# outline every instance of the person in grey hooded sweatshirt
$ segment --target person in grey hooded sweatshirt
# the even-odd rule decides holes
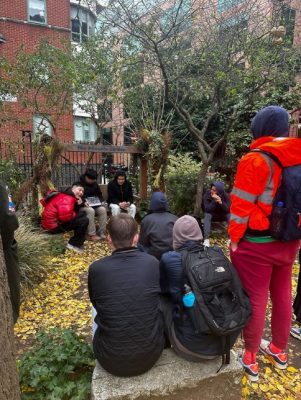
[[[211,188],[207,190],[203,198],[204,220],[204,246],[210,246],[209,240],[211,229],[211,221],[229,221],[230,215],[230,199],[229,194],[225,192],[224,187],[224,183],[220,181],[211,183]]]
[[[168,205],[166,197],[163,193],[158,191],[153,193],[151,197],[148,214],[144,217],[141,223],[141,227],[139,236],[138,247],[141,251],[144,251],[160,260],[162,254],[172,249],[172,233],[174,224],[177,219],[177,217],[168,211]]]

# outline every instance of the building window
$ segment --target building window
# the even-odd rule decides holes
[[[47,22],[46,19],[46,0],[28,0],[28,20],[31,22],[39,23],[44,24]]]
[[[124,129],[124,145],[130,145],[132,144],[132,140],[133,130],[130,126],[125,126]]]
[[[284,40],[288,45],[292,45],[294,40],[295,23],[296,15],[296,11],[286,5],[284,5],[281,10],[281,20],[280,24],[284,26],[286,30],[286,34],[285,35]]]
[[[113,144],[112,129],[113,128],[104,128],[102,129],[103,145],[111,145]]]
[[[218,0],[218,12],[222,13],[234,7],[243,2],[243,0]]]
[[[95,18],[90,11],[71,4],[71,23],[72,41],[80,43],[86,40],[90,36],[94,34],[95,26]]]
[[[85,117],[74,117],[74,133],[75,141],[84,142],[94,142],[96,139],[97,128],[95,123],[89,118]]]
[[[33,117],[33,132],[34,136],[43,135],[41,134],[46,134],[50,136],[52,136],[53,130],[52,126],[49,121],[49,116],[45,116],[37,114],[36,113]]]

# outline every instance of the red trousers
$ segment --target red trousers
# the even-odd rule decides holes
[[[242,241],[235,252],[231,251],[230,254],[232,262],[238,273],[241,280],[242,284],[249,295],[252,307],[252,315],[250,320],[244,329],[243,334],[246,350],[256,353],[258,352],[265,324],[266,314],[269,292],[271,297],[272,305],[271,330],[272,334],[272,343],[280,349],[285,349],[288,342],[292,313],[291,282],[291,276],[292,268],[300,243],[299,239],[298,241],[283,242],[277,241],[269,243],[253,243],[246,241]]]

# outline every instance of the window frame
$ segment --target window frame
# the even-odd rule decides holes
[[[97,127],[94,121],[90,117],[78,116],[74,116],[74,141],[77,142],[86,143],[90,143],[95,142],[95,141],[97,137]],[[76,131],[76,124],[80,124],[80,133],[81,137],[80,139],[76,137],[76,133],[79,131]],[[89,132],[89,139],[87,138],[86,133]],[[85,129],[85,127],[87,128],[89,129]]]
[[[74,4],[70,4],[70,23],[71,37],[71,41],[75,43],[82,43],[85,41],[95,33],[95,19],[92,12],[87,9],[78,6]],[[72,27],[73,21],[78,21],[79,31],[79,32],[72,31]],[[83,31],[82,27],[83,21],[87,26],[87,33],[83,33]],[[75,11],[77,17],[72,17],[73,11]],[[78,41],[74,39],[74,35],[76,35],[79,39],[79,41]]]
[[[38,113],[32,115],[32,128],[33,136],[36,137],[42,133],[45,134],[50,135],[48,136],[53,137],[53,128],[49,121],[50,117],[49,115],[45,116],[47,115],[39,114]],[[41,124],[43,120],[46,121],[45,129],[40,131],[39,130],[38,128]],[[40,118],[40,122],[38,123],[34,122],[36,121],[34,120],[38,118]],[[47,131],[49,128],[49,134]]]
[[[41,0],[44,4],[44,17],[45,21],[44,22],[32,20],[30,18],[30,2],[35,1],[33,0],[27,0],[27,20],[29,23],[41,25],[47,25],[47,0]]]

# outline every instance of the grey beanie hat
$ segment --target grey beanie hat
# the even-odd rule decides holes
[[[202,233],[197,221],[193,216],[185,215],[177,220],[174,225],[173,230],[173,248],[176,249],[180,247],[184,244],[189,241],[199,241],[203,239]]]

